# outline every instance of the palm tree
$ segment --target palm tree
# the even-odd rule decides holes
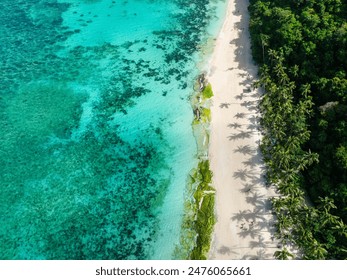
[[[337,208],[334,203],[334,200],[331,198],[327,197],[321,198],[323,197],[319,197],[319,204],[318,209],[323,211],[323,212],[327,214],[331,212],[330,211],[331,209],[335,209]]]
[[[325,259],[325,258],[327,254],[327,250],[322,246],[324,245],[320,243],[316,240],[313,240],[313,242],[309,248],[307,249],[307,253],[306,258],[311,259]]]
[[[303,224],[298,224],[300,225],[296,226],[294,232],[293,230],[293,234],[295,234],[295,237],[298,241],[298,243],[304,246],[310,246],[310,244],[312,244],[314,239],[313,236],[312,232],[310,228],[302,225]]]
[[[294,257],[294,255],[289,252],[285,246],[281,251],[277,251],[274,253],[274,257],[279,260],[288,260],[289,258],[293,259]]]
[[[338,220],[338,222],[337,220],[332,228],[334,230],[336,230],[338,234],[345,237],[346,239],[347,237],[347,225],[344,224],[342,220]]]
[[[310,88],[311,90],[311,85],[309,84],[305,84],[300,88],[302,88],[302,92],[303,96],[307,96],[311,91]]]
[[[283,233],[285,232],[283,231],[287,231],[292,227],[293,223],[293,220],[288,215],[284,214],[278,214],[277,216],[278,222],[277,220],[276,225],[279,231]]]
[[[260,34],[260,38],[262,46],[263,62],[264,64],[265,62],[265,46],[268,46],[269,36],[270,35]]]
[[[272,209],[277,213],[281,213],[285,208],[286,204],[284,199],[282,198],[272,198],[271,201],[272,205]]]

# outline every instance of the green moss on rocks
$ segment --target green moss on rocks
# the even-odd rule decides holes
[[[204,99],[208,99],[212,97],[213,95],[212,87],[210,83],[203,89],[202,94],[202,95]]]
[[[195,202],[195,208],[197,212],[196,219],[193,224],[194,229],[197,234],[196,244],[192,251],[191,250],[190,259],[197,260],[203,260],[207,258],[206,256],[210,248],[211,237],[213,229],[215,223],[214,206],[215,197],[214,195],[215,191],[211,184],[212,182],[212,173],[209,167],[209,160],[201,160],[198,165],[198,168],[195,172],[193,176],[194,181],[197,183],[197,188],[194,194]]]
[[[197,149],[198,165],[190,173],[187,186],[187,200],[185,206],[185,213],[182,224],[180,241],[180,245],[177,246],[173,255],[173,259],[183,259],[202,260],[207,259],[207,255],[209,251],[213,229],[215,222],[214,206],[215,196],[215,191],[212,185],[212,173],[209,166],[209,161],[207,158],[207,153],[209,138],[209,123],[211,119],[210,102],[209,98],[213,96],[211,84],[209,84],[200,92],[198,82],[191,101],[193,110],[199,109],[200,115],[199,120],[196,115],[192,123],[193,132],[195,136],[198,150]]]
[[[201,118],[203,122],[210,122],[211,120],[211,112],[209,108],[202,108],[201,113]]]

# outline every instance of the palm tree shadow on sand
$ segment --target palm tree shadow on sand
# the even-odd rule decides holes
[[[264,162],[263,161],[261,152],[259,148],[259,147],[257,148],[253,148],[253,151],[255,151],[251,154],[249,154],[250,156],[247,160],[242,162],[244,166],[252,168],[256,168],[255,167],[262,169],[261,170],[265,168],[264,166]]]
[[[242,189],[240,189],[240,193],[241,192],[248,194],[251,193],[255,188],[252,184],[246,183],[244,184]]]
[[[238,140],[243,139],[251,138],[253,132],[245,131],[243,131],[239,133],[235,133],[227,137],[230,141],[234,140]]]
[[[236,113],[234,117],[238,119],[243,118],[247,117],[246,116],[246,113],[237,113],[237,115]]]
[[[234,150],[235,153],[242,153],[244,155],[254,155],[256,153],[256,149],[251,147],[250,145],[241,145],[239,146],[235,149]]]
[[[233,123],[231,123],[227,125],[227,127],[235,129],[241,128],[242,126],[243,125],[235,122]]]
[[[219,253],[223,255],[226,255],[237,254],[237,252],[232,250],[230,250],[232,249],[226,246],[222,246],[216,251]]]
[[[221,103],[219,107],[221,108],[225,108],[228,109],[231,104],[229,103]]]
[[[253,239],[254,239],[258,236],[260,235],[260,230],[256,228],[243,228],[239,233],[238,231],[238,235],[243,238],[245,238],[249,236],[250,237]]]
[[[241,259],[243,260],[264,260],[273,258],[273,255],[268,253],[267,254],[265,249],[261,249],[257,251],[255,255],[250,254],[246,255]]]
[[[240,222],[244,220],[244,221],[249,222],[261,220],[261,221],[265,221],[267,220],[263,217],[263,213],[257,209],[254,209],[254,211],[248,210],[241,210],[237,213],[232,216],[231,219],[231,220]]]
[[[236,171],[235,171],[233,175],[233,176],[235,179],[239,179],[243,181],[247,181],[246,180],[254,177],[254,176],[251,171],[252,170],[244,169],[240,169]]]
[[[250,248],[253,249],[258,247],[265,248],[267,247],[267,245],[265,241],[264,237],[260,236],[258,236],[258,241],[250,241]]]
[[[262,204],[263,200],[265,196],[264,195],[260,195],[256,192],[251,196],[246,197],[246,202],[255,206],[259,206],[257,205]]]
[[[257,210],[257,211],[267,213],[267,212],[272,210],[272,204],[270,199],[264,199],[264,198],[260,200],[255,202],[255,204],[254,204]]]

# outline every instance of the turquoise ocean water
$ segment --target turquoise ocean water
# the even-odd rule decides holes
[[[191,127],[193,116],[189,99],[198,70],[197,63],[202,63],[201,48],[211,36],[215,36],[224,13],[225,1],[209,0],[40,0],[1,0],[0,5],[0,216],[0,259],[172,259],[175,248],[179,248],[180,231],[186,196],[186,183],[189,171],[197,165],[196,146]]]

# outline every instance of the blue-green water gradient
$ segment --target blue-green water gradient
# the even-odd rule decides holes
[[[191,127],[193,116],[189,100],[197,70],[200,50],[211,30],[215,31],[223,1],[195,0],[114,0],[1,0],[0,5],[0,82],[0,259],[170,259],[180,242],[180,230],[184,208],[186,181],[190,170],[196,166],[196,146]]]

